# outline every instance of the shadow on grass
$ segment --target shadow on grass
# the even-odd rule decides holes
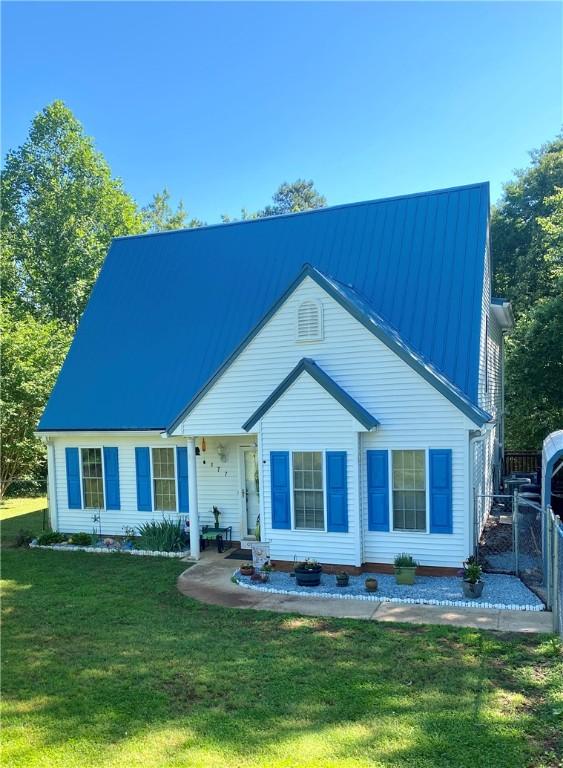
[[[436,627],[410,627],[231,610],[201,604],[177,594],[174,581],[184,565],[164,560],[17,550],[4,552],[4,571],[11,584],[3,601],[6,615],[3,637],[4,740],[9,754],[11,727],[23,717],[30,738],[14,745],[13,758],[21,765],[32,765],[38,750],[67,755],[69,765],[81,755],[81,762],[113,752],[119,761],[128,750],[151,759],[150,765],[168,765],[164,746],[160,762],[158,744],[174,744],[175,757],[222,765],[256,764],[321,765],[458,766],[493,765],[513,768],[529,764],[530,754],[551,738],[554,725],[542,704],[552,684],[552,667],[537,651],[540,640]],[[531,674],[540,663],[546,676]]]

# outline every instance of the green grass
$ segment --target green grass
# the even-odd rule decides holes
[[[26,767],[151,767],[185,766],[206,768],[276,766],[305,768],[367,766],[417,768],[558,766],[563,720],[563,666],[557,643],[544,637],[491,634],[470,630],[321,619],[209,607],[179,595],[174,582],[184,564],[164,559],[6,548],[3,552],[3,765]]]
[[[9,498],[2,501],[0,508],[0,533],[3,546],[11,546],[19,529],[25,529],[30,530],[38,535],[42,532],[44,523],[48,528],[48,515],[43,516],[43,511],[47,506],[47,497],[37,497],[35,498]]]

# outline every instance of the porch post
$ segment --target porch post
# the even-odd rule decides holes
[[[188,482],[189,498],[190,547],[190,556],[197,561],[200,557],[200,542],[197,483],[197,472],[195,446],[195,437],[187,437]]]

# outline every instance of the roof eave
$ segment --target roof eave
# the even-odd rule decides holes
[[[241,427],[248,433],[253,427],[274,405],[283,393],[287,391],[302,373],[306,372],[321,386],[369,432],[379,426],[379,421],[373,416],[343,389],[310,358],[302,358],[299,362],[285,378]]]

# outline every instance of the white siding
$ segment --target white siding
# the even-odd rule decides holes
[[[492,494],[499,492],[502,428],[502,422],[504,418],[502,411],[504,382],[502,365],[503,349],[502,331],[491,312],[491,276],[490,251],[486,250],[482,304],[478,390],[478,404],[496,420],[496,425],[486,434],[483,442],[475,445],[474,452],[474,485],[476,500],[477,528],[481,530],[487,518],[492,501]]]
[[[296,290],[200,401],[179,428],[185,434],[220,434],[240,432],[240,426],[272,392],[302,357],[311,357],[342,387],[382,423],[375,432],[362,435],[362,492],[360,502],[366,517],[365,448],[420,447],[452,448],[453,453],[454,534],[449,535],[388,533],[364,532],[363,561],[390,562],[397,551],[409,551],[425,565],[459,565],[469,550],[468,432],[476,427],[451,403],[357,321],[313,281],[306,279]],[[262,426],[263,458],[267,459],[273,445],[285,450],[294,449],[305,437],[311,446],[344,450],[343,442],[356,445],[358,426],[348,425],[349,435],[345,434],[331,417],[321,415],[317,386],[315,398],[300,406],[293,387],[286,393],[295,407],[296,419],[286,406],[283,419],[265,416]],[[320,301],[323,308],[324,340],[316,343],[295,343],[296,308],[305,297]],[[304,532],[286,532],[283,539],[276,538],[273,557],[314,556],[318,535]],[[352,546],[340,541],[333,562],[352,562]],[[331,545],[322,543],[317,556],[327,562],[332,551]],[[262,498],[267,506],[269,502],[269,485]],[[350,503],[351,519],[356,511],[356,503]],[[335,412],[341,413],[341,407],[334,403]],[[263,471],[265,484],[269,472]],[[350,467],[349,482],[353,472]]]
[[[362,428],[354,418],[305,372],[296,381],[280,398],[261,421],[261,439],[264,486],[263,504],[264,514],[263,537],[271,544],[272,559],[289,560],[312,557],[322,562],[355,565],[361,565],[359,545],[360,538],[358,504],[358,443],[357,430]],[[303,530],[282,530],[272,528],[270,472],[270,451],[289,451],[291,477],[291,451],[307,451],[347,451],[348,514],[349,522],[349,533]],[[325,477],[325,523],[326,527],[326,481]],[[323,454],[323,473],[325,470],[325,459]],[[293,521],[293,497],[291,503]]]
[[[128,433],[103,437],[77,435],[66,437],[54,438],[53,442],[55,455],[56,491],[58,510],[58,529],[64,532],[92,531],[94,510],[68,509],[65,456],[65,447],[92,447],[117,446],[119,451],[119,462],[121,510],[101,510],[102,532],[109,535],[123,535],[125,526],[134,528],[147,520],[163,518],[161,512],[141,512],[137,510],[135,452],[135,447],[172,447],[177,445],[186,446],[185,438],[162,439],[158,434],[153,437],[133,436]],[[242,514],[241,480],[239,470],[238,445],[252,445],[254,437],[246,435],[240,438],[206,439],[206,452],[197,457],[198,487],[198,506],[201,524],[213,524],[212,506],[216,505],[221,511],[221,525],[233,525],[233,540],[239,540]],[[216,448],[218,441],[226,447],[226,459],[224,463],[219,461]]]

